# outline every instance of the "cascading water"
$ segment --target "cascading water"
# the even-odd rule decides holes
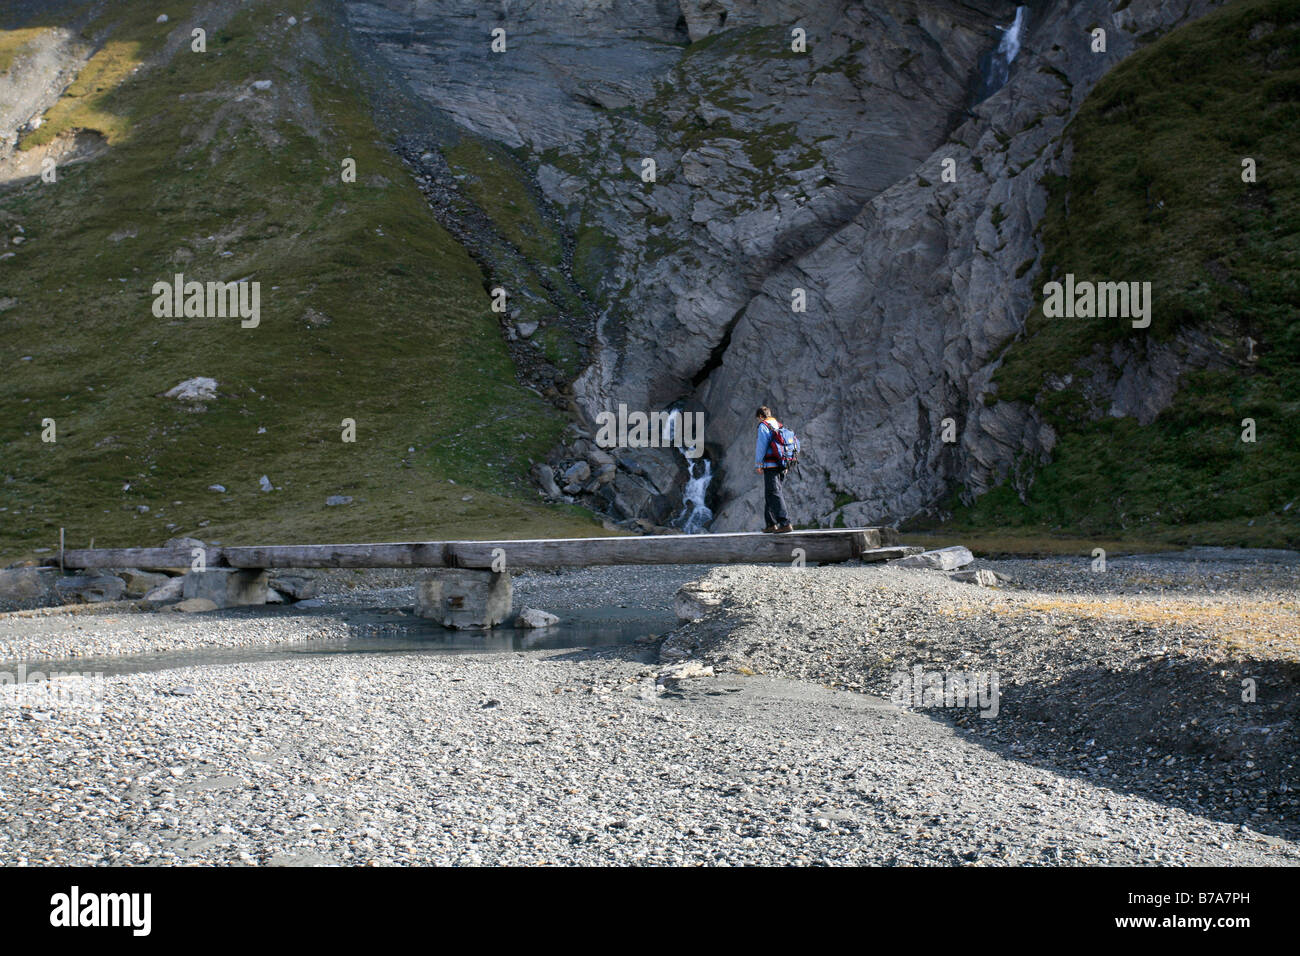
[[[688,471],[688,479],[683,488],[683,508],[672,522],[686,534],[704,533],[713,517],[713,513],[706,503],[707,491],[712,478],[712,466],[710,461],[702,455],[694,458],[686,454],[687,449],[682,449]],[[670,444],[674,439],[680,419],[680,409],[673,408],[665,423],[663,438]]]
[[[1002,37],[996,49],[986,57],[982,65],[982,82],[979,99],[986,98],[1005,85],[1009,78],[1011,64],[1019,53],[1028,11],[1027,6],[1018,6],[1012,24],[1007,27],[998,27],[1002,32]]]
[[[683,488],[683,510],[677,519],[685,533],[692,534],[705,532],[714,515],[705,502],[707,490],[712,478],[712,469],[711,462],[702,457],[688,463],[690,477]]]

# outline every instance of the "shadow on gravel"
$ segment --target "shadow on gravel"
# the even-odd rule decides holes
[[[1226,823],[1243,824],[1263,833],[1292,840],[1300,838],[1300,776],[1297,772],[1297,731],[1300,727],[1300,666],[1275,662],[1234,664],[1212,671],[1202,662],[1172,656],[1154,659],[1137,668],[1117,673],[1099,668],[1078,670],[1051,684],[1036,682],[1001,688],[1001,708],[997,718],[961,717],[954,722],[973,731],[965,737],[1009,758],[1078,777]],[[1253,681],[1255,701],[1243,701],[1244,681]]]
[[[577,648],[551,656],[548,660],[570,662],[582,662],[598,660],[607,661],[620,661],[643,664],[657,664],[659,660],[659,641],[646,643],[629,643]]]

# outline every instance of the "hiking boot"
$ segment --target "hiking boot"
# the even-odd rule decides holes
[[[774,524],[775,525],[770,525],[762,529],[762,533],[774,533],[778,530],[778,526]]]
[[[778,526],[774,529],[774,533],[790,533],[794,531],[791,523],[787,522]]]

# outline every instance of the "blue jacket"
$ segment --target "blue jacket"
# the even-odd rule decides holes
[[[755,466],[763,468],[780,468],[784,466],[779,462],[763,461],[770,449],[771,437],[775,430],[765,422],[759,422],[757,430],[757,436],[755,454]]]

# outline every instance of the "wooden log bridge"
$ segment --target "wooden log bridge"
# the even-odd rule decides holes
[[[416,612],[452,628],[488,629],[509,620],[513,606],[510,572],[518,569],[631,565],[778,563],[797,565],[853,560],[882,561],[907,555],[909,549],[896,546],[897,534],[887,527],[804,531],[782,534],[745,533],[484,541],[443,541],[355,544],[204,547],[201,562],[197,547],[66,550],[59,553],[62,567],[76,570],[118,568],[187,570],[183,591],[184,598],[206,598],[217,608],[267,603],[269,569],[354,568],[423,568],[431,570],[416,586]]]
[[[723,564],[734,563],[791,563],[799,558],[810,563],[830,563],[851,560],[881,561],[903,556],[907,550],[894,546],[897,534],[889,527],[800,531],[786,534],[740,533],[482,541],[438,541],[385,543],[206,547],[203,561],[207,568],[273,569],[278,568],[451,568],[491,570],[616,565]],[[128,548],[120,549],[72,549],[62,552],[63,567],[71,569],[114,568],[160,569],[193,567],[195,555],[187,548]]]

